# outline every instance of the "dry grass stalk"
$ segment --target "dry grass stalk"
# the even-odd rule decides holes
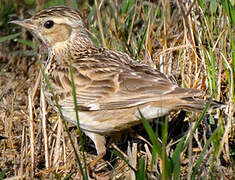
[[[137,154],[138,152],[137,147],[137,143],[133,143],[132,145],[132,149],[130,146],[130,142],[128,145],[127,151],[128,159],[129,164],[134,168],[137,169]],[[131,168],[127,176],[125,177],[130,180],[135,180],[136,178],[134,171]]]
[[[59,118],[58,122],[57,133],[56,138],[56,142],[53,158],[53,166],[57,167],[59,162],[59,159],[61,155],[61,141],[63,129],[63,124],[61,118]],[[65,153],[65,148],[64,151]],[[63,158],[66,159],[65,157]],[[65,156],[65,154],[63,155]]]
[[[99,5],[98,2],[98,0],[95,0],[96,11],[97,15],[98,24],[101,36],[103,47],[107,48],[105,47],[107,47],[104,35],[104,32],[101,18],[102,18],[101,16],[100,9],[104,1],[104,0],[101,1]]]
[[[30,129],[29,127],[30,134],[29,132],[30,138],[30,146],[31,162],[31,177],[34,177],[35,161],[35,145],[34,147],[35,143],[35,137],[34,132],[35,134],[34,125],[33,108],[33,104],[31,96],[31,92],[29,89],[28,94],[28,103],[29,119],[28,117],[29,123],[29,125]]]
[[[49,155],[48,139],[47,130],[47,125],[46,114],[47,116],[46,108],[46,104],[44,92],[42,88],[41,87],[40,95],[41,101],[42,117],[42,128],[44,140],[44,144],[45,158],[45,163],[46,169],[49,169],[50,168]]]

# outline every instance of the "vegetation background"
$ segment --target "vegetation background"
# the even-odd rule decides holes
[[[226,103],[229,107],[224,111],[216,110],[208,114],[204,113],[198,114],[179,112],[173,112],[169,116],[153,121],[150,126],[143,119],[143,124],[134,128],[139,139],[130,137],[127,132],[123,134],[120,141],[110,148],[104,160],[93,170],[92,175],[94,179],[234,179],[235,169],[234,103],[235,99],[234,90],[235,55],[235,0],[229,0],[127,0],[4,0],[0,0],[0,179],[88,179],[82,156],[83,151],[88,163],[95,159],[95,152],[92,142],[85,136],[85,152],[80,148],[79,134],[76,129],[69,124],[69,130],[76,150],[83,164],[79,164],[67,134],[63,129],[62,121],[41,96],[39,72],[39,61],[45,58],[45,53],[39,42],[34,39],[30,33],[23,29],[8,23],[12,20],[27,18],[42,9],[57,5],[64,5],[78,8],[82,13],[91,38],[97,45],[125,52],[142,61],[151,65],[175,80],[180,86],[200,89],[205,92],[205,97]]]

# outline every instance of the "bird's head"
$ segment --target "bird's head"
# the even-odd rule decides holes
[[[66,48],[63,46],[68,46],[68,44],[76,43],[79,47],[79,45],[84,46],[88,45],[92,43],[88,35],[81,16],[78,10],[68,7],[58,6],[43,10],[39,12],[29,19],[12,21],[10,22],[19,25],[29,30],[34,34],[44,43],[45,43],[49,50],[54,50]]]

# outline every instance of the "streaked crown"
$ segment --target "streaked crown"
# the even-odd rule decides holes
[[[46,18],[59,17],[63,18],[68,17],[66,18],[74,19],[76,21],[81,20],[82,22],[82,20],[81,16],[82,17],[80,13],[77,9],[72,8],[63,6],[57,6],[49,8],[48,8],[41,11],[34,15],[32,18],[33,19],[38,20],[36,19]]]

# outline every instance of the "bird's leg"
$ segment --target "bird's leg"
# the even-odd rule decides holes
[[[88,170],[90,171],[95,167],[99,160],[100,160],[105,156],[106,152],[106,146],[105,148],[106,141],[105,137],[99,134],[94,133],[90,132],[84,131],[87,136],[91,138],[90,139],[94,142],[96,148],[97,154],[96,160],[95,158],[90,164],[89,162]]]

